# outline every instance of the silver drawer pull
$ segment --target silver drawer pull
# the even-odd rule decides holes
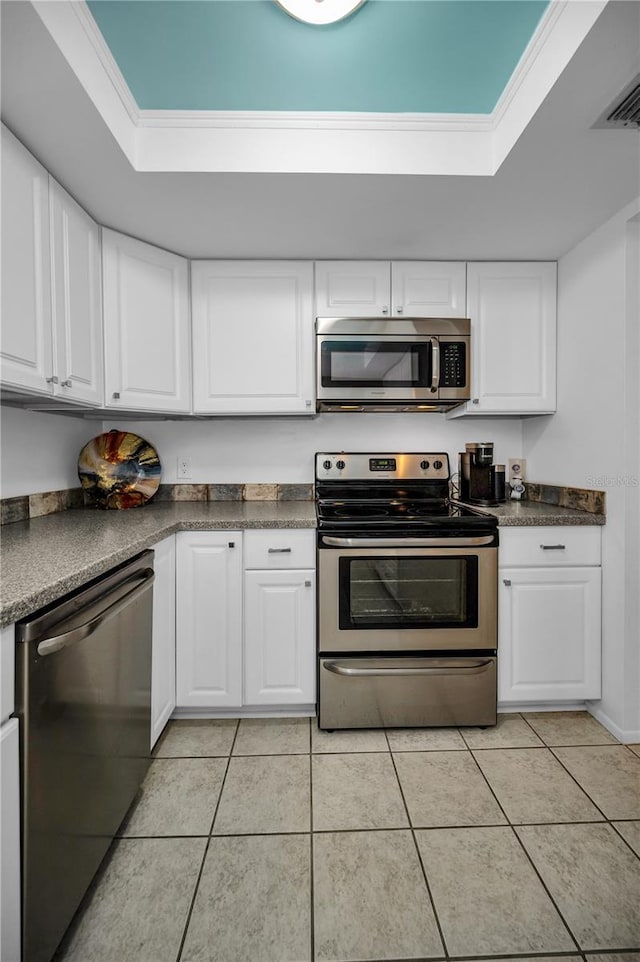
[[[503,584],[508,587],[510,587],[512,583],[510,579],[503,579]]]
[[[542,544],[539,547],[543,550],[565,550],[566,546],[563,544],[548,545]]]
[[[312,586],[312,582],[309,580],[305,580],[304,585],[306,587],[310,587]]]
[[[283,548],[268,548],[268,553],[291,553],[293,548],[289,547],[285,547]]]
[[[323,666],[326,670],[338,675],[353,677],[357,676],[364,677],[399,677],[421,675],[451,675],[472,674],[483,673],[493,662],[486,661],[471,661],[457,665],[452,665],[445,667],[404,667],[390,668],[380,667],[358,668],[334,662],[325,662]]]

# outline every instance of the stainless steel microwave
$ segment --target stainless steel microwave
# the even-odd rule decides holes
[[[318,318],[316,322],[317,358],[317,410],[338,412],[361,411],[448,411],[470,398],[470,320],[462,318]]]

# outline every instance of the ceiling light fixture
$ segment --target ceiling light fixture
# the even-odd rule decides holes
[[[336,22],[352,15],[366,0],[276,0],[274,1],[292,17],[305,23],[316,25],[324,25]]]

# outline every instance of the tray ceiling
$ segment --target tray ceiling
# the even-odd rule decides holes
[[[548,6],[547,0],[368,0],[351,18],[321,28],[296,21],[270,0],[91,0],[87,4],[136,102],[140,109],[169,110],[333,111],[439,113],[491,113]]]

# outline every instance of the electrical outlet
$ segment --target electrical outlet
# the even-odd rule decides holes
[[[177,479],[189,479],[192,477],[191,468],[191,459],[187,457],[179,457],[177,459]]]
[[[516,476],[526,481],[526,459],[522,458],[510,458],[508,461],[508,481],[511,482]]]

